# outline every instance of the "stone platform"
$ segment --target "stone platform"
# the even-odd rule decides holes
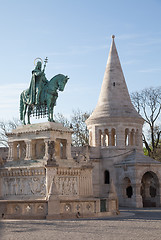
[[[109,214],[116,213],[118,210],[117,198],[113,195],[106,196],[102,199],[94,197],[93,190],[93,181],[92,177],[93,167],[92,163],[88,157],[77,160],[72,158],[71,153],[71,138],[72,130],[64,127],[58,123],[49,123],[36,124],[17,127],[12,133],[8,134],[9,150],[8,159],[4,165],[0,169],[0,218],[42,219],[43,218],[53,219],[73,217],[77,218],[81,216],[96,216],[101,212]]]

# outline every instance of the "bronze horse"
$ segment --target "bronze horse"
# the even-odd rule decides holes
[[[55,76],[49,81],[47,83],[42,90],[42,92],[40,96],[40,103],[36,105],[34,104],[29,104],[29,93],[28,89],[23,91],[20,96],[20,120],[24,123],[22,124],[26,124],[25,121],[26,112],[27,112],[28,120],[28,124],[30,124],[30,117],[31,115],[42,116],[48,116],[48,121],[53,122],[53,109],[56,104],[56,101],[58,97],[58,91],[63,91],[67,82],[69,78],[68,76],[64,76],[63,74],[59,74]]]

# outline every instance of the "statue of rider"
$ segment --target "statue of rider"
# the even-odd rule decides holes
[[[42,63],[39,61],[38,61],[35,68],[32,72],[32,76],[29,89],[28,91],[29,99],[29,104],[39,105],[41,104],[40,99],[42,91],[43,88],[48,81],[45,76],[44,70],[41,70],[42,66]]]

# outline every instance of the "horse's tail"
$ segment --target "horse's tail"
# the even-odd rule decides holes
[[[20,96],[20,120],[23,121],[23,112],[24,108],[23,95],[23,91]]]

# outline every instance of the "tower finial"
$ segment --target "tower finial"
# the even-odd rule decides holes
[[[112,39],[116,38],[115,37],[115,35],[112,35]]]

